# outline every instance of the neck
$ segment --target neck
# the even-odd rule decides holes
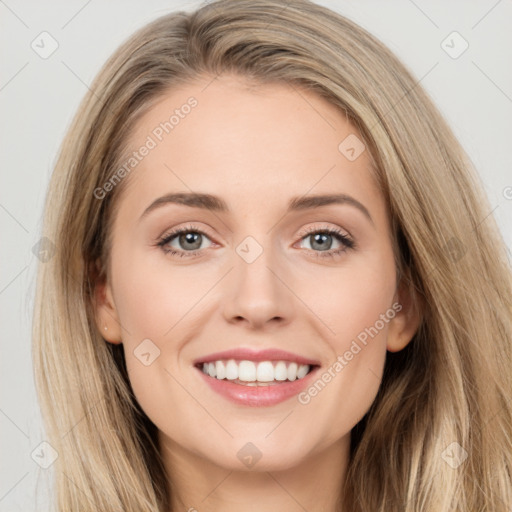
[[[306,510],[310,512],[342,512],[338,503],[349,457],[350,435],[341,439],[321,452],[312,454],[306,457],[297,465],[284,469],[258,470],[256,464],[253,469],[241,470],[219,466],[210,460],[199,456],[178,445],[160,432],[160,445],[168,478],[172,504],[171,511],[198,512],[237,512],[243,511],[294,512]]]

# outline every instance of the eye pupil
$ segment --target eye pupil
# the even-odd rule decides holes
[[[179,240],[180,244],[185,245],[185,243],[188,243],[193,245],[193,247],[187,247],[192,250],[199,249],[201,245],[201,236],[203,236],[199,233],[191,232],[187,232],[187,233],[180,235]]]
[[[321,250],[330,248],[332,242],[332,235],[320,233],[318,233],[313,235],[313,239],[314,241],[311,245],[312,248],[321,249]],[[330,241],[331,243],[325,244],[327,243],[325,243],[327,239],[331,239]],[[318,244],[317,248],[314,244]]]

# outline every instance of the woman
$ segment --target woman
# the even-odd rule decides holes
[[[305,0],[285,4],[276,0],[219,0],[194,12],[165,15],[135,33],[105,64],[83,102],[63,145],[48,191],[44,233],[56,246],[54,258],[40,266],[34,336],[35,373],[50,443],[57,452],[56,493],[58,510],[98,510],[153,511],[200,510],[447,511],[507,511],[512,501],[511,319],[512,283],[505,247],[474,169],[442,117],[408,71],[381,43],[348,19]]]

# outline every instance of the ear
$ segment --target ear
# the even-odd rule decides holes
[[[94,293],[94,306],[96,323],[101,336],[107,341],[114,344],[118,344],[122,343],[121,328],[113,297],[112,288],[107,279],[96,282]]]
[[[393,304],[399,304],[402,309],[394,308],[397,312],[395,316],[389,323],[387,343],[387,350],[391,352],[397,352],[405,348],[412,339],[419,327],[422,318],[423,302],[420,296],[415,289],[412,280],[403,277],[398,286],[393,300]]]

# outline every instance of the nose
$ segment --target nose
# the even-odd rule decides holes
[[[224,317],[228,323],[244,325],[251,329],[264,329],[276,325],[286,325],[291,321],[294,313],[293,294],[289,287],[284,269],[278,265],[270,250],[265,249],[257,259],[249,263],[235,253],[235,267],[229,276],[226,284],[227,288],[223,308]]]

